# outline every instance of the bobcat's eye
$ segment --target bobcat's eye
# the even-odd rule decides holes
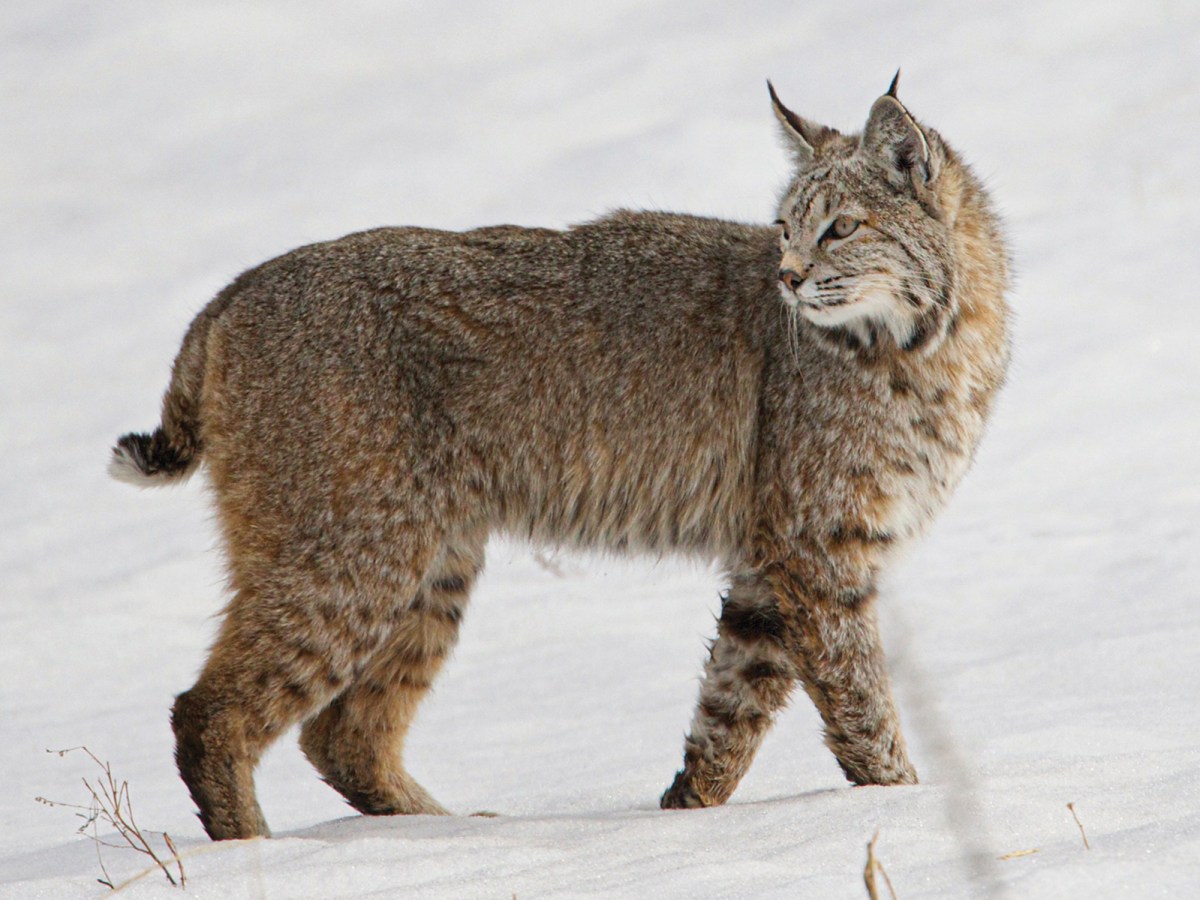
[[[857,220],[845,215],[836,218],[824,234],[821,240],[845,239],[855,232],[861,223]]]
[[[774,222],[774,224],[782,229],[782,236],[785,241],[790,239],[790,233],[787,224],[784,220],[779,219]]]

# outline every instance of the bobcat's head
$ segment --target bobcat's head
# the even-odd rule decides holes
[[[779,207],[781,259],[779,269],[780,291],[788,307],[822,329],[837,329],[854,345],[870,346],[889,339],[904,350],[931,349],[939,344],[955,314],[953,229],[958,210],[958,161],[936,132],[917,123],[896,96],[898,72],[887,93],[874,102],[862,135],[844,135],[833,129],[811,123],[784,107],[768,81],[773,107],[798,170]]]

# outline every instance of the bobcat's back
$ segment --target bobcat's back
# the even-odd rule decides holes
[[[773,285],[773,239],[768,229],[668,214],[622,213],[565,232],[501,227],[456,234],[414,229],[380,229],[301,249],[249,273],[223,305],[211,344],[221,359],[206,408],[204,441],[216,470],[237,469],[241,491],[254,479],[261,504],[281,502],[281,481],[289,496],[309,498],[318,520],[334,506],[360,506],[363,468],[378,479],[421,484],[432,514],[507,529],[542,540],[659,551],[674,548],[725,556],[745,535],[752,488],[759,397],[767,345],[785,326]],[[279,514],[293,523],[304,511],[294,502]],[[390,502],[410,504],[392,488]],[[339,497],[334,486],[343,483],[351,495]],[[253,461],[240,453],[253,446]]]

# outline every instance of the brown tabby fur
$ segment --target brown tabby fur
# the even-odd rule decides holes
[[[173,713],[178,765],[213,839],[266,835],[252,772],[264,749],[289,725],[302,722],[301,747],[326,780],[364,814],[446,813],[402,768],[402,743],[417,707],[452,648],[491,531],[615,551],[681,552],[719,559],[731,577],[680,771],[662,799],[664,809],[720,804],[732,795],[773,718],[800,683],[824,719],[826,739],[848,779],[859,785],[915,782],[893,705],[873,611],[877,579],[891,554],[926,526],[968,466],[1006,365],[1006,260],[998,226],[981,186],[936,133],[918,124],[895,98],[895,86],[874,105],[862,137],[812,125],[774,101],[798,168],[780,207],[781,227],[751,226],[681,215],[623,211],[563,232],[503,226],[456,233],[389,227],[295,250],[243,274],[195,319],[178,354],[159,430],[119,440],[113,474],[140,483],[165,483],[207,462],[229,561],[233,594],[215,645],[195,686],[178,697]],[[846,240],[830,238],[828,221],[841,213],[859,229]]]

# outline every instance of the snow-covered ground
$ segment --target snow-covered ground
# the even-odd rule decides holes
[[[138,822],[176,838],[194,897],[862,897],[866,842],[879,830],[876,852],[901,897],[1185,897],[1200,891],[1200,189],[1200,4],[1187,0],[983,0],[979,2],[543,2],[71,2],[5,3],[0,27],[0,897],[84,897],[99,894],[97,854],[68,810],[37,805],[36,795],[82,804],[89,760],[45,751],[85,744],[130,782]],[[203,484],[139,494],[104,477],[109,443],[119,432],[153,425],[170,363],[189,318],[237,271],[296,245],[379,224],[416,223],[451,228],[502,222],[559,226],[626,205],[767,221],[786,173],[764,87],[770,75],[791,107],[840,128],[855,129],[900,64],[902,98],[985,173],[1009,222],[1018,272],[1015,370],[974,471],[929,538],[891,574],[881,612],[920,787],[849,789],[819,738],[817,716],[803,695],[782,718],[732,802],[722,809],[665,814],[655,804],[677,767],[720,587],[716,572],[678,563],[557,556],[547,566],[524,547],[494,542],[456,654],[418,720],[409,745],[410,769],[449,808],[502,816],[362,820],[318,780],[288,736],[265,759],[258,785],[275,840],[210,845],[173,766],[167,707],[195,677],[222,601],[221,568]],[[105,865],[118,883],[143,871],[143,858],[105,850]],[[126,887],[129,896],[174,896],[159,873]],[[1087,851],[1067,803],[1087,829]]]

